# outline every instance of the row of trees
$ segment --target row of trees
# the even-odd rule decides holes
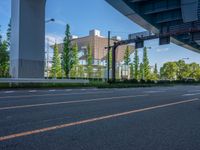
[[[70,40],[71,35],[70,31],[70,27],[67,23],[66,28],[64,41],[63,45],[64,44],[63,52],[60,57],[59,52],[58,46],[56,43],[54,46],[54,53],[52,62],[51,75],[51,76],[55,78],[60,77],[84,77],[85,72],[86,72],[88,78],[92,78],[93,74],[93,58],[92,49],[90,45],[88,43],[87,50],[87,61],[86,70],[85,70],[85,66],[79,64],[78,51],[78,47],[77,43],[73,44],[71,42],[71,38]]]
[[[186,64],[184,60],[180,60],[176,62],[168,62],[163,65],[160,70],[160,75],[161,79],[177,80],[181,80],[189,78],[191,78],[196,80],[200,80],[200,65],[196,63]]]
[[[146,46],[143,50],[143,59],[141,63],[139,61],[138,50],[135,50],[134,54],[134,58],[133,62],[131,62],[130,57],[130,51],[129,47],[127,47],[124,58],[124,65],[126,65],[130,66],[130,77],[131,79],[142,80],[160,80],[158,79],[165,80],[178,80],[191,79],[200,80],[200,65],[196,63],[186,64],[184,60],[181,60],[173,62],[167,62],[160,68],[160,72],[158,72],[158,68],[156,63],[152,72],[150,65],[148,57],[147,49]]]
[[[134,52],[134,57],[133,62],[131,62],[130,55],[130,47],[127,46],[124,57],[124,65],[129,66],[130,68],[130,77],[131,79],[142,80],[158,80],[159,76],[157,66],[157,64],[155,64],[154,70],[152,73],[151,68],[149,62],[147,50],[147,48],[146,46],[143,50],[143,58],[141,63],[139,59],[138,51],[137,48]]]
[[[1,30],[0,28],[0,77],[2,78],[9,77],[9,58],[10,42],[11,29],[11,25],[9,22],[7,32],[7,39],[5,40],[2,39]]]

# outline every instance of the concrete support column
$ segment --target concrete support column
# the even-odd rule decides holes
[[[45,1],[47,0],[12,0],[12,16],[11,23],[12,29],[11,38],[11,42],[10,63],[11,61],[10,70],[11,76],[14,78],[43,78],[44,76],[44,69],[45,51],[44,53],[45,45]]]

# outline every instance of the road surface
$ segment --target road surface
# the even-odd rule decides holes
[[[0,91],[0,150],[196,150],[200,149],[200,86],[176,86],[174,87],[135,88],[125,89],[74,89],[30,90],[16,90]]]

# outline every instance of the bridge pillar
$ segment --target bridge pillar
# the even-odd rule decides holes
[[[11,30],[11,40],[10,63],[10,73],[13,78],[43,78],[44,76],[44,62],[45,54],[44,50],[45,40],[45,1],[47,0],[12,0],[12,7]]]

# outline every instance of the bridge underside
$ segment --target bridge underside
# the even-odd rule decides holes
[[[200,4],[200,0],[105,0],[130,19],[144,28],[149,31],[156,33],[175,33],[173,32],[179,33],[178,35],[171,38],[171,41],[176,44],[191,50],[198,52],[200,52],[200,32],[192,33],[185,33],[181,34],[184,31],[191,29],[195,29],[200,30],[200,19],[199,21],[200,13],[199,9]]]
[[[47,0],[12,0],[12,16],[11,23],[12,29],[11,38],[10,67],[10,73],[13,78],[43,78],[44,76],[44,59],[45,54],[44,50],[45,28],[45,1]]]

